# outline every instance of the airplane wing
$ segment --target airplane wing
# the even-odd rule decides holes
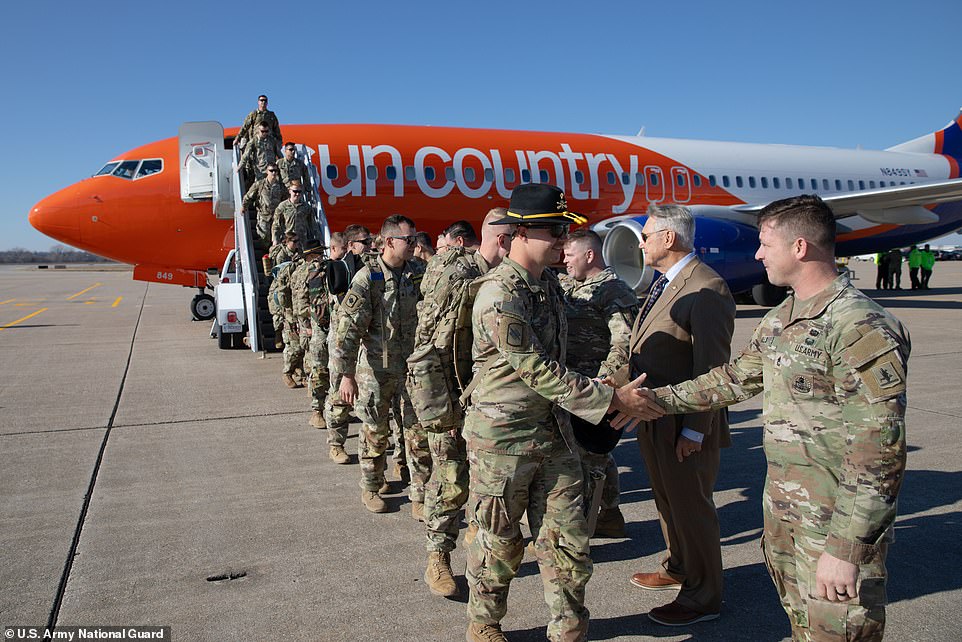
[[[962,200],[962,179],[951,179],[920,184],[888,187],[876,189],[823,195],[822,199],[831,207],[837,219],[857,215],[877,223],[902,224],[917,224],[938,222],[938,216],[922,206],[927,205]],[[733,206],[732,210],[748,214],[758,214],[768,203]]]

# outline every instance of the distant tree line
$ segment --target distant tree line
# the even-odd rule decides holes
[[[0,250],[0,264],[27,264],[50,263],[108,263],[112,261],[85,251],[76,250],[62,245],[56,245],[45,251],[33,251],[22,248],[15,248],[8,250]]]

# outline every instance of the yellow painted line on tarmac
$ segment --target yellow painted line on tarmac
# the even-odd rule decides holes
[[[111,306],[112,308],[116,308],[119,304],[123,298],[123,296],[118,296]]]
[[[67,300],[71,300],[93,289],[102,285],[103,284],[98,282],[91,286],[79,292],[67,297]]]
[[[17,320],[2,326],[0,326],[0,331],[4,330],[20,323],[40,314],[49,308],[43,308]]]
[[[84,304],[88,305],[95,304],[97,300],[93,299],[91,300],[85,301]]]
[[[20,303],[14,303],[15,308],[16,307],[24,307],[34,305],[30,302],[24,302]]]
[[[17,299],[10,299],[0,302],[0,305],[4,305],[5,304],[10,303],[16,300]]]

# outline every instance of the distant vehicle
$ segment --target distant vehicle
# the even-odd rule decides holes
[[[243,284],[237,281],[236,258],[236,250],[230,250],[222,268],[219,281],[215,286],[214,293],[216,316],[212,333],[217,339],[219,349],[226,349],[243,347],[243,339],[247,332]]]
[[[962,250],[954,249],[956,250],[942,250],[936,252],[936,260],[943,261],[958,261],[962,260]]]

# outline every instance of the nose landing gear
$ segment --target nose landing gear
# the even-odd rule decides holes
[[[200,321],[204,321],[212,319],[215,315],[215,301],[213,296],[201,289],[199,294],[194,297],[190,304],[190,310],[194,319]]]

